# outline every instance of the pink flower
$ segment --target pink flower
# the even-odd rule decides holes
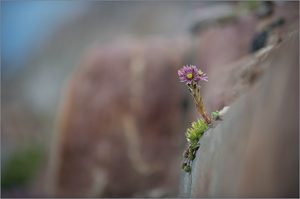
[[[186,84],[191,84],[193,80],[194,81],[197,83],[201,80],[206,81],[208,81],[207,78],[206,74],[202,72],[202,71],[195,66],[193,65],[185,65],[187,66],[183,66],[179,71],[178,69],[178,74],[180,81],[185,83]]]

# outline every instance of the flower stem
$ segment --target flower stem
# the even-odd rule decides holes
[[[196,103],[196,106],[198,111],[202,116],[207,124],[210,124],[211,122],[211,120],[207,113],[206,113],[202,99],[201,95],[198,103]]]
[[[200,94],[200,90],[198,85],[195,83],[190,84],[192,85],[188,85],[190,89],[189,89],[194,99],[196,106],[197,110],[203,118],[207,124],[209,124],[211,123],[211,119],[210,118],[206,112],[204,106],[204,104],[202,98]]]

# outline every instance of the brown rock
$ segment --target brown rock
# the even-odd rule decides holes
[[[71,78],[66,88],[66,95],[63,101],[59,123],[56,149],[53,153],[52,177],[54,188],[53,192],[55,196],[72,197],[121,197],[144,196],[175,196],[178,188],[181,156],[184,142],[183,135],[185,121],[181,117],[186,110],[180,108],[185,96],[181,94],[180,85],[177,78],[177,69],[183,65],[190,45],[189,40],[182,38],[175,39],[154,39],[139,43],[135,42],[127,43],[121,43],[91,50],[79,69]]]

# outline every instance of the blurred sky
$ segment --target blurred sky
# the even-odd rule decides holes
[[[87,7],[85,1],[12,1],[5,1],[1,3],[1,17],[2,21],[1,26],[1,36],[2,62],[7,64],[1,64],[1,69],[5,76],[10,75],[24,65],[22,64],[28,57],[29,49],[31,49],[35,43],[38,43],[43,40],[58,26],[70,17],[82,13]]]

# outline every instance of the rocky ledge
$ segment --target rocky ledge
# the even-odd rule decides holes
[[[182,172],[180,190],[180,197],[299,197],[299,133],[298,135],[299,127],[299,83],[299,41],[298,32],[286,37],[280,46],[274,48],[268,52],[267,58],[255,62],[256,68],[265,65],[269,65],[255,81],[231,106],[223,121],[214,128],[209,129],[201,139],[201,144],[192,165],[192,170],[190,174]],[[257,54],[252,56],[255,60]],[[249,58],[246,62],[252,61]],[[240,63],[246,65],[248,63]]]

